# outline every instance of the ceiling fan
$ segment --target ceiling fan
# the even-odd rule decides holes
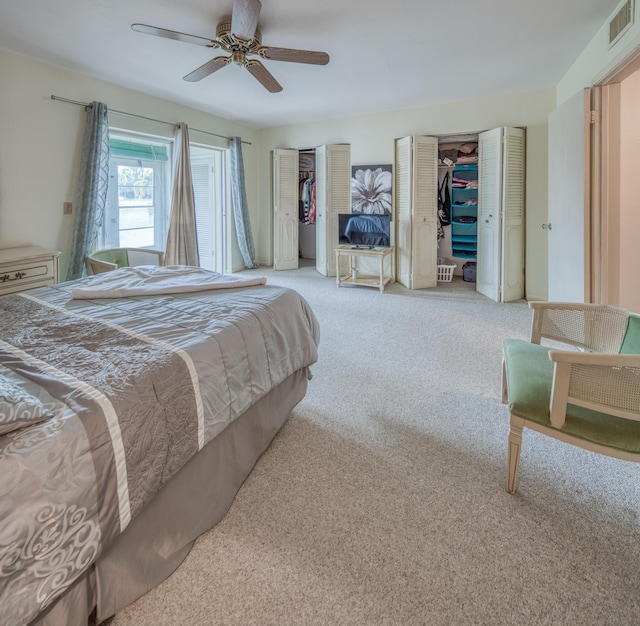
[[[282,87],[260,60],[246,58],[251,54],[270,60],[320,65],[329,63],[329,55],[324,52],[311,51],[267,46],[261,44],[261,34],[257,27],[261,6],[260,0],[234,0],[231,21],[227,19],[217,25],[215,40],[139,23],[132,24],[131,28],[135,31],[203,46],[214,49],[220,48],[232,56],[217,56],[183,77],[186,81],[197,82],[231,63],[243,66],[271,93],[282,92]]]

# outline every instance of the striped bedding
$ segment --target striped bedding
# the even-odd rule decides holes
[[[0,298],[0,376],[21,388],[47,409],[48,419],[0,436],[0,613],[7,624],[27,624],[76,580],[190,458],[254,403],[297,370],[308,367],[317,360],[318,322],[305,300],[294,291],[269,285],[139,297],[72,300],[71,289],[88,284],[91,278]]]

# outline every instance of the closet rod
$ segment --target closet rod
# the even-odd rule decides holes
[[[178,124],[140,115],[112,109],[108,109],[108,112],[136,118],[163,124],[174,126]],[[91,106],[91,104],[51,95],[50,97],[52,100],[56,100],[85,107],[86,108]],[[229,140],[232,138],[230,137],[211,132],[189,127],[189,130]],[[253,145],[249,142],[242,140],[242,144]]]

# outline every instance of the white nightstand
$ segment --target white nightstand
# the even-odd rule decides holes
[[[57,284],[58,282],[60,252],[46,249],[36,246],[27,246],[12,248],[0,249],[0,296],[21,291]]]

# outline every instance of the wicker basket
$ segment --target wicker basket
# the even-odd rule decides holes
[[[453,278],[454,272],[457,266],[457,264],[450,260],[445,258],[437,258],[437,282],[451,282]]]

